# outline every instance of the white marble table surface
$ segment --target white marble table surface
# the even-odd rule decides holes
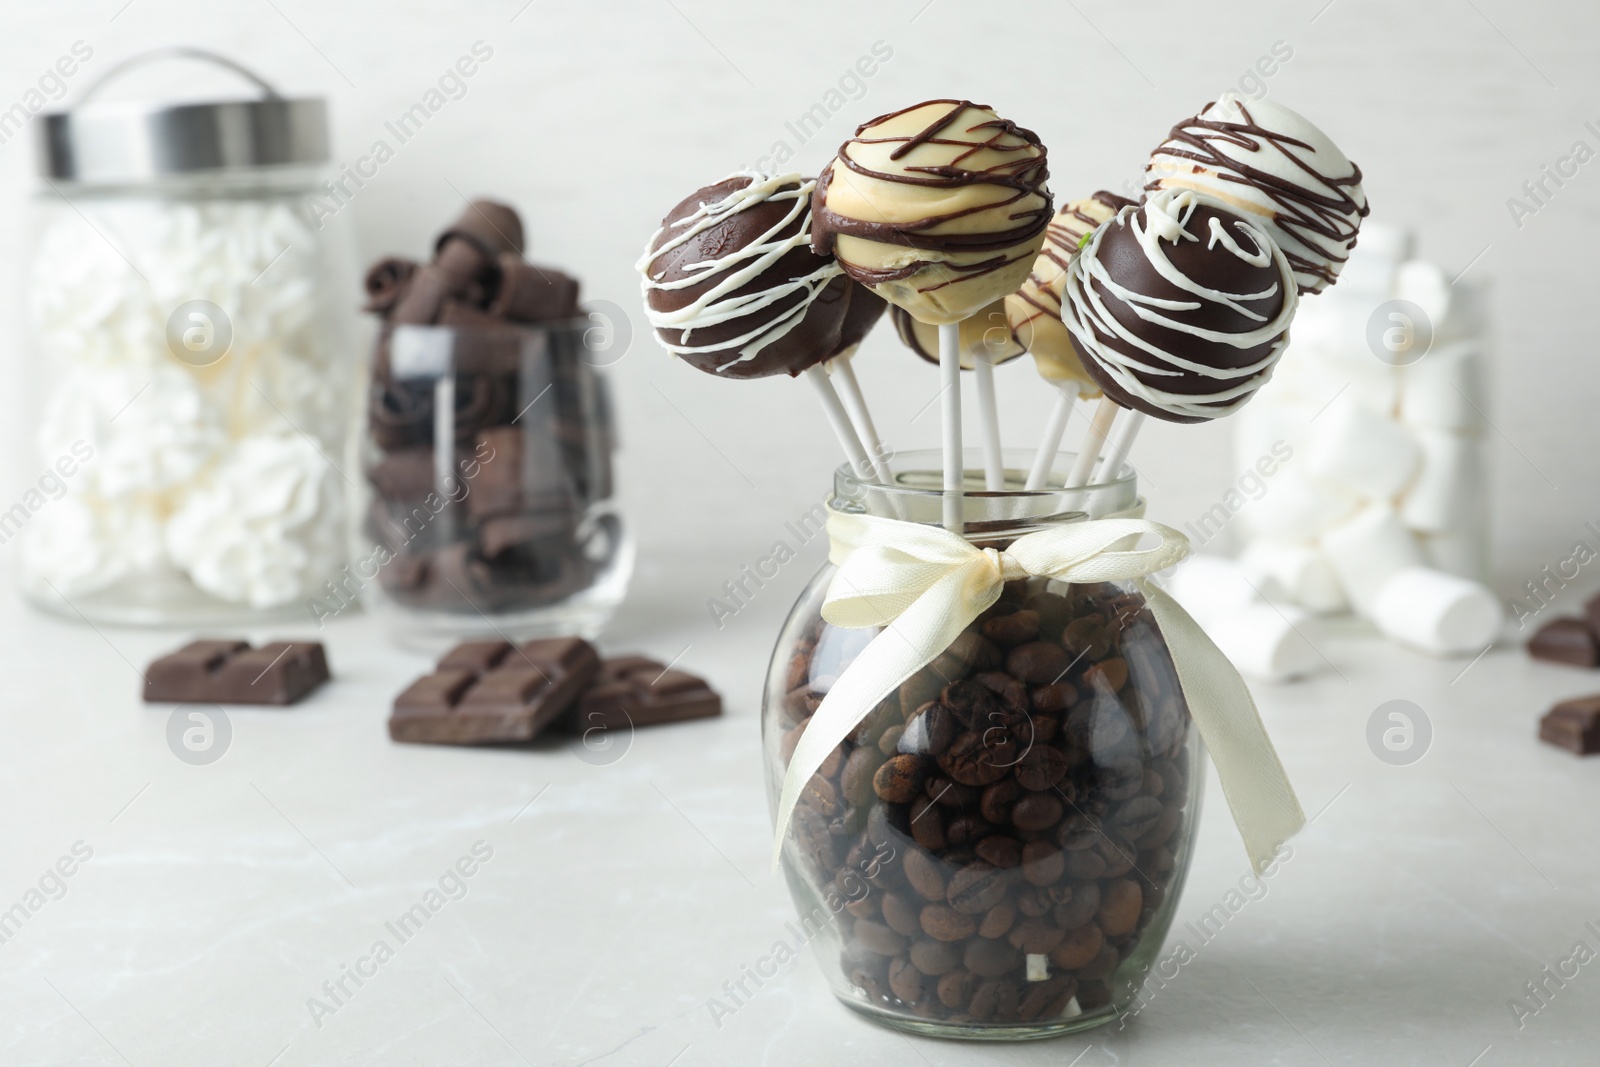
[[[167,746],[167,711],[138,703],[135,669],[182,635],[88,628],[37,616],[11,601],[0,612],[7,670],[0,712],[0,799],[9,843],[0,856],[0,911],[22,901],[61,857],[93,850],[0,947],[0,1063],[183,1065],[482,1064],[808,1064],[816,1062],[1114,1064],[1594,1064],[1600,1035],[1600,963],[1583,967],[1519,1028],[1508,1002],[1584,943],[1600,949],[1599,759],[1584,761],[1534,741],[1535,716],[1554,699],[1597,687],[1592,675],[1530,663],[1514,646],[1495,650],[1466,670],[1348,634],[1323,642],[1332,667],[1315,682],[1256,689],[1311,821],[1287,862],[1126,1028],[1010,1047],[910,1039],[865,1021],[834,1003],[808,950],[732,1015],[715,1020],[707,1002],[774,943],[793,914],[781,880],[766,871],[768,820],[758,764],[757,692],[773,633],[794,588],[774,590],[753,623],[687,641],[675,586],[702,580],[665,568],[645,570],[606,647],[678,655],[728,694],[725,718],[639,732],[619,761],[591,766],[559,743],[537,751],[470,751],[390,744],[383,729],[389,699],[427,660],[389,645],[373,617],[343,618],[323,632],[338,680],[293,710],[234,710],[228,751],[210,766],[186,765]],[[1243,851],[1212,778],[1199,843],[1175,930],[1217,905],[1247,871]],[[1370,713],[1390,699],[1414,701],[1433,725],[1427,754],[1407,767],[1380,762],[1365,740]],[[422,927],[402,941],[387,928],[476,847],[484,859]],[[332,1000],[322,987],[349,967],[370,975]],[[381,938],[393,958],[362,963]]]

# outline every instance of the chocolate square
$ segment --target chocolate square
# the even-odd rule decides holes
[[[1587,621],[1570,618],[1557,618],[1539,628],[1528,641],[1527,650],[1531,658],[1580,667],[1593,668],[1600,664],[1600,644]]]
[[[1557,704],[1540,720],[1539,735],[1541,740],[1579,755],[1589,755],[1600,751],[1600,695],[1570,700]]]

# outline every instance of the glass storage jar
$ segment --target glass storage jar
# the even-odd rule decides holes
[[[1050,1037],[1104,1024],[1131,1003],[1170,926],[1188,864],[1200,798],[1202,751],[1168,649],[1142,596],[1131,584],[1072,585],[1033,577],[1007,583],[1000,598],[934,660],[878,705],[828,758],[803,792],[784,842],[781,862],[804,927],[836,997],[862,1014],[929,1036],[1000,1040]],[[834,627],[820,613],[835,568],[828,564],[807,586],[782,629],[770,668],[763,707],[763,748],[770,802],[775,804],[793,748],[829,688],[878,631]],[[1023,491],[1022,478],[1032,456],[1008,453],[1008,490],[983,492],[980,457],[970,456],[963,536],[975,546],[1002,548],[1023,534],[1095,517],[1139,517],[1143,509],[1132,474],[1075,490]],[[899,455],[895,485],[861,480],[845,466],[836,474],[832,508],[937,525],[941,516],[940,457],[931,452]]]
[[[308,598],[339,571],[344,559],[344,477],[339,473],[358,358],[350,337],[358,290],[347,228],[317,206],[329,150],[324,101],[283,98],[258,77],[219,55],[171,48],[114,67],[72,109],[40,117],[41,174],[27,296],[32,327],[34,487],[0,516],[0,540],[20,538],[20,588],[33,605],[69,617],[126,624],[211,625],[305,612]],[[247,78],[263,93],[259,98],[197,103],[114,103],[95,98],[108,79],[133,65],[176,58],[205,60]]]
[[[598,633],[624,596],[632,568],[632,549],[613,497],[612,457],[615,441],[609,393],[589,347],[592,331],[588,321],[531,325],[502,324],[467,327],[391,324],[382,327],[373,358],[361,435],[363,503],[346,580],[328,588],[327,612],[356,590],[389,620],[391,633],[404,644],[431,649],[463,637],[512,638]]]

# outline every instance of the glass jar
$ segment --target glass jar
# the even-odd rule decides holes
[[[615,504],[611,460],[615,442],[608,390],[590,348],[591,324],[578,322],[462,327],[386,324],[377,339],[360,434],[364,497],[350,568],[342,582],[330,584],[317,616],[337,610],[357,588],[374,608],[387,616],[392,634],[404,644],[431,649],[464,637],[519,638],[575,634],[594,637],[623,599],[632,568],[632,547]]]
[[[0,517],[0,540],[20,537],[20,588],[33,605],[68,617],[127,624],[209,626],[305,612],[308,600],[344,563],[344,479],[340,472],[358,356],[350,342],[358,286],[347,228],[318,208],[329,141],[323,100],[282,98],[260,79],[222,57],[175,48],[144,56],[109,71],[72,110],[40,117],[43,185],[35,204],[33,250],[27,284],[34,350],[31,434],[37,485]],[[209,103],[116,104],[92,99],[109,77],[150,59],[201,58],[245,76],[263,91],[262,98]]]
[[[782,865],[804,927],[835,995],[851,1008],[894,1026],[932,1036],[998,1040],[1052,1037],[1108,1022],[1133,1001],[1171,923],[1190,856],[1200,797],[1202,751],[1169,652],[1143,597],[1131,584],[1070,585],[1032,577],[1007,583],[1000,598],[935,659],[874,709],[825,762],[803,793],[783,846]],[[769,672],[763,711],[764,758],[770,801],[775,805],[793,748],[828,689],[878,631],[832,627],[820,613],[835,568],[829,564],[809,583],[782,629]],[[1133,475],[1075,490],[1027,492],[1019,488],[1032,456],[1007,454],[1012,490],[983,492],[979,456],[969,455],[964,536],[975,546],[1003,548],[1022,535],[1095,516],[1136,517],[1143,513]],[[833,508],[937,525],[940,515],[940,456],[931,452],[899,455],[896,485],[862,481],[846,467],[836,473]]]

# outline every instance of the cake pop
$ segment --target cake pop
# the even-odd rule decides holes
[[[853,467],[860,473],[874,469],[821,363],[847,348],[846,324],[857,343],[881,313],[881,302],[845,276],[834,259],[814,253],[810,248],[811,196],[815,181],[794,174],[778,175],[742,171],[692,194],[669,211],[638,263],[648,318],[663,346],[701,371],[738,380],[780,374],[805,375],[817,390],[827,416]],[[850,308],[856,293],[864,300],[853,316]]]
[[[1009,327],[1003,301],[996,301],[959,324],[960,366],[963,371],[973,371],[980,353],[993,365],[1001,365],[1027,353]],[[888,313],[901,341],[915,354],[929,363],[938,365],[938,328],[918,321],[902,308],[893,305]]]
[[[820,253],[833,253],[846,273],[923,322],[939,325],[959,322],[1021,285],[1043,241],[1051,207],[1045,149],[1035,134],[999,117],[991,108],[961,100],[934,100],[876,118],[860,126],[820,177],[814,195],[813,247]]]
[[[1262,227],[1281,249],[1292,268],[1301,293],[1314,294],[1333,284],[1356,241],[1361,221],[1369,212],[1360,169],[1319,129],[1293,110],[1268,100],[1249,101],[1229,92],[1172,129],[1166,142],[1155,150],[1146,169],[1147,190],[1188,188],[1217,199]]]
[[[1283,252],[1261,228],[1214,200],[1187,189],[1155,191],[1140,206],[1123,208],[1114,220],[1097,229],[1071,264],[1065,285],[1063,318],[1082,363],[1114,403],[1167,421],[1193,423],[1227,415],[1241,407],[1268,378],[1287,341],[1287,330],[1298,302],[1293,272]]]

